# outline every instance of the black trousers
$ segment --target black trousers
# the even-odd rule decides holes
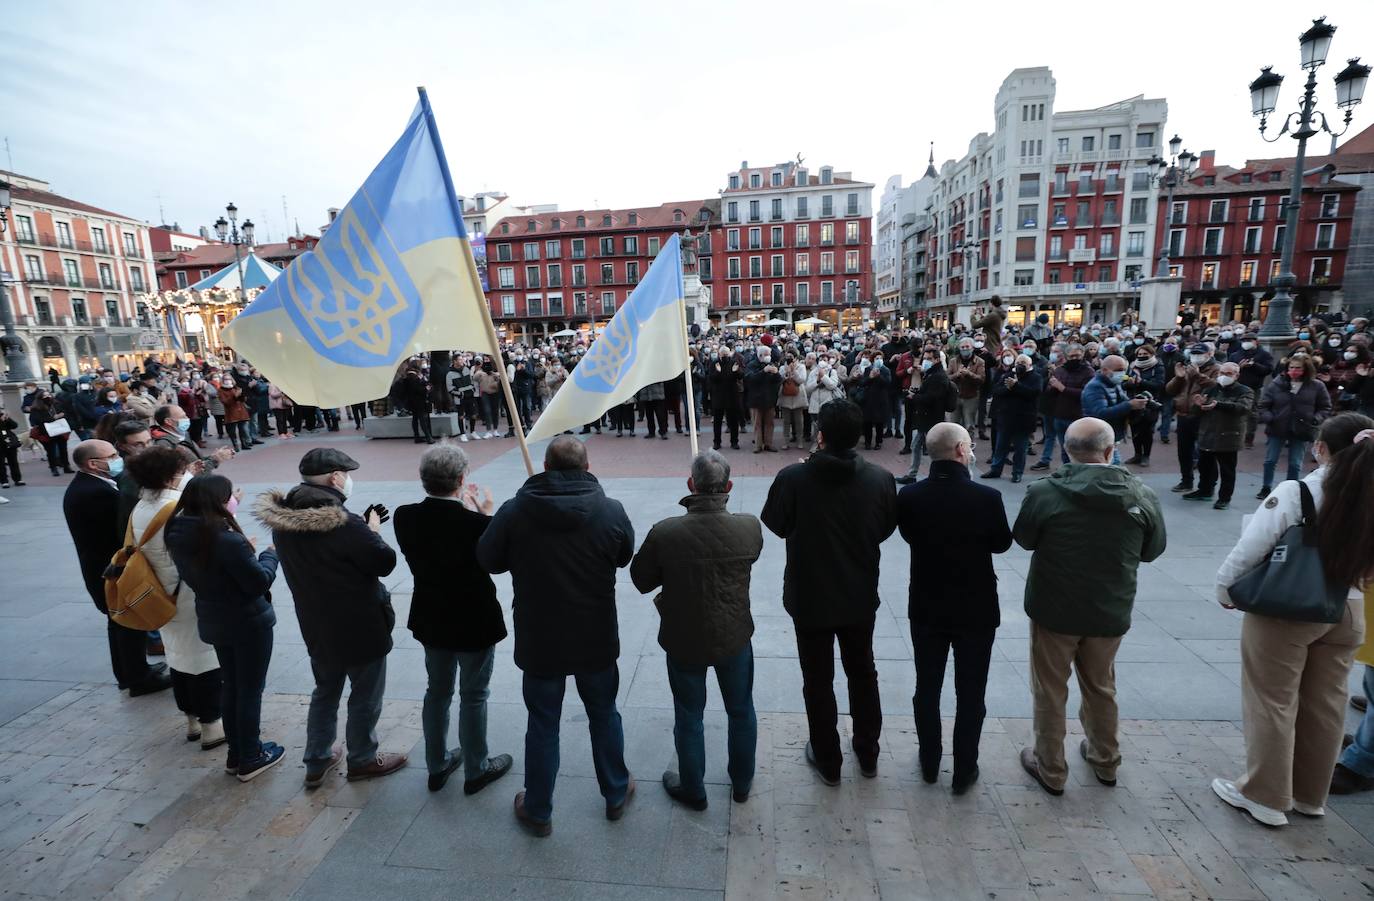
[[[0,482],[10,483],[22,481],[22,476],[19,464],[18,448],[0,449]]]
[[[1229,502],[1233,496],[1236,478],[1238,453],[1234,451],[1226,452],[1204,450],[1200,452],[1198,461],[1199,479],[1199,490],[1209,495],[1217,484],[1219,474],[1220,486],[1218,500]]]
[[[423,431],[423,437],[432,440],[432,427],[429,412],[411,412],[411,420],[413,437],[417,439],[421,438]]]
[[[233,761],[253,760],[261,754],[260,728],[262,696],[273,647],[273,632],[269,629],[244,635],[234,642],[214,645],[222,670],[222,709],[228,748],[228,758]]]
[[[653,435],[656,421],[659,435],[667,435],[668,421],[667,403],[665,399],[652,400],[641,401],[640,406],[644,413],[644,418],[649,435]]]
[[[218,668],[199,674],[188,674],[170,668],[171,686],[177,709],[187,716],[196,716],[200,723],[210,723],[221,719],[222,695],[222,670]]]
[[[1151,454],[1155,431],[1158,421],[1158,415],[1142,417],[1131,420],[1130,428],[1134,450],[1136,455],[1147,459]]]
[[[366,417],[365,404],[354,404],[349,407],[350,416],[355,425],[355,428],[362,428],[363,421]]]
[[[957,708],[953,736],[953,775],[956,780],[965,778],[977,767],[979,739],[985,715],[985,692],[993,644],[996,630],[944,630],[913,623],[911,628],[916,670],[916,686],[913,702],[921,765],[923,769],[937,769],[942,753],[940,701],[949,653],[953,649]]]
[[[728,423],[728,428],[731,446],[737,448],[741,421],[741,411],[736,407],[713,410],[714,446],[719,447],[722,443],[722,425]]]
[[[820,770],[830,777],[839,778],[843,758],[837,729],[838,713],[833,687],[834,671],[834,645],[838,638],[841,660],[846,676],[853,729],[853,749],[863,766],[877,765],[882,714],[873,649],[874,619],[862,624],[818,629],[795,628],[810,739]]]
[[[863,424],[863,439],[865,449],[875,448],[873,449],[881,448],[884,430],[884,423],[865,420]]]
[[[129,629],[119,625],[107,618],[107,634],[113,673],[120,688],[130,688],[140,685],[148,679],[152,671],[146,657],[147,643],[147,632]]]
[[[1176,442],[1177,454],[1182,482],[1191,485],[1194,481],[1194,462],[1200,425],[1200,417],[1196,415],[1177,416],[1175,420]]]
[[[272,410],[276,425],[276,430],[279,435],[285,435],[291,432],[289,421],[290,417],[290,411],[286,408],[277,408]]]

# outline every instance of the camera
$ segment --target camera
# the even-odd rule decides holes
[[[1156,412],[1162,409],[1162,404],[1155,399],[1150,391],[1144,391],[1135,396],[1146,399],[1146,410],[1152,412]]]

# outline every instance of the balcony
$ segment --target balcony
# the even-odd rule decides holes
[[[585,260],[587,257],[585,249],[583,250],[573,250],[570,255],[570,258],[574,260]]]
[[[1225,211],[1219,211],[1213,210],[1209,212],[1208,221],[1210,223],[1225,223],[1227,219]]]
[[[845,274],[859,274],[861,271],[860,267],[856,265],[857,266],[846,266],[845,270]]]
[[[761,222],[762,220],[761,214],[755,213],[751,213],[748,217],[748,222],[754,223]]]
[[[1105,182],[1103,192],[1106,193],[1121,193],[1123,189],[1123,181],[1119,178],[1108,177]]]
[[[1050,226],[1052,228],[1070,228],[1074,227],[1074,219],[1066,216],[1057,216],[1052,219]],[[1030,220],[1031,227],[1034,227],[1034,220]]]
[[[835,274],[835,270],[833,266],[829,267],[821,267],[817,273],[821,276],[832,276]]]
[[[859,236],[847,236],[845,242],[846,245],[858,246],[861,242]]]
[[[1119,226],[1121,223],[1121,218],[1119,214],[1104,214],[1100,224],[1105,227],[1114,226]]]
[[[796,213],[794,218],[799,219],[809,219],[811,214],[805,209],[799,209]]]
[[[1143,247],[1135,247],[1127,249],[1126,256],[1130,258],[1140,258],[1144,257],[1145,252]]]
[[[771,222],[778,222],[783,221],[784,217],[780,212],[774,212],[770,213],[769,220]]]
[[[563,287],[562,277],[550,276],[548,280],[547,287],[551,289]]]
[[[1059,197],[1070,196],[1071,192],[1067,182],[1063,183],[1056,182],[1053,186],[1052,191],[1052,196]]]
[[[794,245],[795,248],[808,248],[810,244],[809,238],[803,238],[797,240]]]
[[[1172,212],[1169,218],[1169,224],[1172,226],[1181,226],[1186,225],[1186,217],[1185,213],[1179,212]]]
[[[1048,260],[1051,262],[1062,262],[1067,261],[1068,257],[1067,252],[1061,249],[1056,251],[1051,251],[1048,256]]]

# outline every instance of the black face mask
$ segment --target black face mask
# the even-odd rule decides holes
[[[1085,365],[1083,359],[1068,359],[1065,364],[1066,368],[1074,370],[1078,369]]]

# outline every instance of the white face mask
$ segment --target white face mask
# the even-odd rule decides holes
[[[1242,348],[1247,351],[1255,349],[1256,346],[1255,342],[1246,341],[1241,343]]]
[[[350,473],[346,473],[344,483],[340,490],[346,500],[351,496],[353,489],[353,481]]]
[[[1217,383],[1223,387],[1231,386],[1236,381],[1235,377],[1227,375],[1222,375],[1217,377]]]
[[[1343,358],[1347,361],[1353,361],[1357,358],[1358,354],[1353,351],[1348,351],[1343,354]]]

